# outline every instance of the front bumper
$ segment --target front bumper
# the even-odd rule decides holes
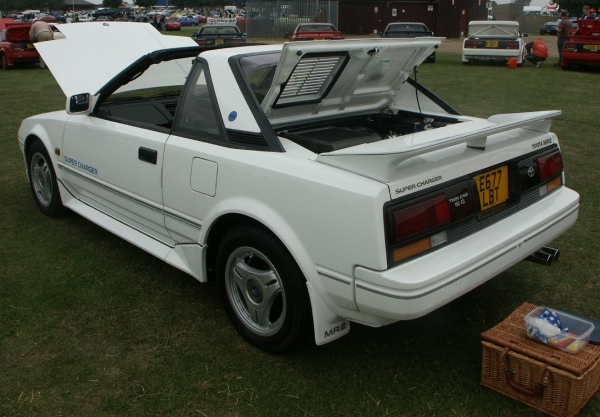
[[[560,235],[576,222],[579,206],[579,194],[565,187],[561,187],[546,198],[460,241],[414,260],[385,271],[376,271],[361,267],[355,268],[355,288],[356,302],[360,311],[373,316],[370,324],[379,325],[385,322],[418,318],[448,303],[497,275],[528,256]]]

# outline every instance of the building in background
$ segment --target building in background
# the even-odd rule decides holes
[[[467,34],[469,20],[487,20],[489,3],[484,0],[415,0],[393,1],[353,0],[339,0],[339,30],[346,34],[363,35],[376,34],[383,31],[389,22],[419,22],[423,23],[438,36],[450,38],[458,38]]]

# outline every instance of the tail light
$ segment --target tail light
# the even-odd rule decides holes
[[[11,50],[14,52],[22,52],[27,50],[27,45],[13,43],[11,46]]]
[[[554,176],[563,171],[563,162],[561,153],[558,150],[553,152],[548,155],[541,157],[537,158],[537,163],[540,175],[540,181],[542,182],[549,178]]]
[[[395,237],[397,240],[411,237],[437,227],[442,226],[450,221],[450,215],[448,203],[444,193],[432,198],[419,202],[397,210],[393,213],[395,228]]]
[[[207,41],[205,40],[196,40],[196,43],[199,45],[206,45],[207,43]]]
[[[507,41],[506,43],[506,47],[509,49],[518,49],[519,47],[519,42],[517,41]]]
[[[395,263],[427,251],[431,249],[442,245],[448,242],[448,234],[446,229],[451,225],[459,222],[475,214],[479,207],[479,200],[474,198],[475,180],[469,180],[450,185],[439,191],[417,198],[401,204],[390,205],[387,209],[388,226],[388,245],[390,249],[390,262]]]
[[[563,47],[563,51],[572,52],[577,52],[577,45],[573,43],[567,43],[569,42],[565,43]]]
[[[471,48],[476,48],[478,42],[476,41],[468,41],[470,40],[466,41],[465,40],[464,47]]]
[[[552,148],[533,153],[517,160],[507,161],[500,165],[469,175],[467,179],[437,187],[435,191],[417,196],[411,199],[386,204],[385,209],[388,262],[390,266],[413,257],[459,240],[481,229],[494,222],[494,215],[498,219],[503,218],[502,212],[509,207],[518,210],[536,202],[545,195],[562,186],[563,159],[560,152],[554,144]],[[490,181],[490,186],[481,187],[482,178],[492,177],[499,173],[505,184],[498,187],[503,190],[504,197],[495,204],[485,204],[487,193],[494,189]]]

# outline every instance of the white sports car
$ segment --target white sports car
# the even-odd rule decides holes
[[[512,58],[517,59],[517,65],[522,66],[526,52],[525,47],[527,34],[522,35],[519,31],[519,23],[515,21],[472,21],[469,23],[468,34],[463,41],[462,63],[468,64],[476,60],[506,60]]]
[[[580,196],[564,186],[563,165],[557,138],[548,128],[560,110],[495,115],[485,120],[462,115],[408,76],[443,41],[442,37],[294,43],[201,49],[191,38],[163,36],[149,25],[117,22],[62,26],[65,40],[35,44],[66,95],[66,109],[24,119],[18,136],[35,202],[43,213],[56,217],[68,208],[202,281],[217,280],[228,316],[244,339],[265,350],[278,353],[312,338],[321,345],[348,333],[351,321],[377,326],[423,316],[474,288],[530,255],[552,259],[542,247],[575,224]],[[68,59],[74,50],[81,51],[77,60]],[[128,48],[114,47],[127,38]]]

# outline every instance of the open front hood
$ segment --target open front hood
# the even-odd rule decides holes
[[[88,93],[95,94],[108,82],[134,62],[143,56],[155,51],[165,49],[198,46],[191,38],[176,36],[162,36],[151,24],[120,22],[90,22],[84,23],[60,25],[60,29],[66,38],[57,41],[37,43],[34,44],[67,97],[77,94]]]
[[[440,45],[444,38],[418,38],[410,39],[346,40],[323,42],[296,42],[284,44],[271,87],[261,104],[263,110],[273,125],[277,126],[309,120],[341,116],[349,116],[359,113],[381,111],[391,104],[400,87],[416,66],[420,64]]]

